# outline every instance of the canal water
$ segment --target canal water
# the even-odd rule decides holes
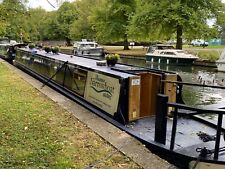
[[[196,66],[187,66],[181,65],[183,66],[175,65],[168,65],[162,64],[164,65],[148,63],[143,59],[139,59],[121,58],[120,61],[122,63],[140,66],[145,67],[158,69],[175,72],[179,74],[181,77],[183,82],[188,82],[201,84],[214,85],[225,86],[225,73],[221,72],[218,72],[215,68]],[[182,96],[185,103],[185,104],[196,107],[201,107],[205,105],[220,104],[225,103],[225,94],[225,89],[219,89],[203,87],[189,86],[185,86],[184,84],[183,89]]]

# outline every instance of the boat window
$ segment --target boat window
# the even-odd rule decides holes
[[[159,49],[160,50],[173,49],[175,48],[172,46],[156,46],[155,48]]]
[[[177,51],[177,53],[186,53],[183,51]]]
[[[65,73],[65,68],[62,68],[63,64],[63,62],[59,62],[55,60],[50,59],[46,57],[43,57],[39,55],[32,56],[30,52],[22,51],[18,50],[17,52],[17,56],[16,60],[37,72],[38,73],[48,78],[52,77],[52,80],[64,86],[74,92],[82,96],[84,95],[85,85],[86,85],[87,71],[82,69],[75,68],[75,66],[73,65],[68,65],[68,66]]]
[[[81,44],[80,47],[83,48],[88,48],[95,47],[95,45],[93,44]]]

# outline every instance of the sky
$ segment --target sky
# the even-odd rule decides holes
[[[56,0],[50,0],[46,1],[48,0],[29,0],[28,7],[33,8],[41,7],[42,8],[48,11],[51,11],[56,9],[52,7],[48,2],[48,1],[54,6],[57,7],[57,3]],[[69,1],[71,2],[75,0],[63,0],[65,1]]]

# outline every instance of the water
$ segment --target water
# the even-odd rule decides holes
[[[198,66],[182,66],[172,65],[174,66],[167,65],[163,65],[147,63],[143,60],[121,58],[119,62],[129,64],[140,66],[151,68],[153,68],[170,71],[178,73],[181,77],[184,83],[185,82],[189,82],[201,84],[206,83],[204,84],[211,85],[221,85],[225,86],[225,82],[223,82],[223,79],[225,79],[225,73],[221,72],[217,72],[215,68],[202,67]],[[186,104],[191,106],[200,107],[205,105],[220,104],[224,102],[225,104],[225,90],[223,89],[218,89],[202,87],[188,86],[184,86],[183,89],[183,96],[182,96],[185,103]]]

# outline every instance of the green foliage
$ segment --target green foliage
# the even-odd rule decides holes
[[[119,60],[120,58],[119,54],[107,54],[105,57],[106,60]]]
[[[96,32],[95,25],[96,21],[93,21],[94,12],[99,8],[103,8],[104,6],[104,1],[106,0],[95,0],[94,4],[93,1],[94,0],[84,0],[80,1],[76,1],[75,3],[78,15],[77,19],[75,20],[74,21],[70,28],[70,36],[73,40],[77,40],[78,41],[81,39],[93,39],[97,40],[96,37]]]
[[[5,15],[6,17],[6,12],[3,5],[1,3],[0,6],[0,14],[1,12],[0,19],[0,37],[4,37],[6,34],[6,30],[8,22],[6,20]]]
[[[30,49],[33,49],[35,46],[35,44],[33,43],[31,43],[28,45]]]
[[[58,54],[59,50],[59,47],[57,46],[55,46],[51,48],[52,53],[54,54]]]
[[[50,35],[49,39],[55,39],[66,40],[69,45],[70,43],[70,37],[69,32],[71,25],[73,22],[73,21],[77,19],[77,12],[76,8],[75,3],[64,2],[57,11],[50,21],[50,24],[48,25],[50,32],[49,32],[51,36]]]
[[[41,8],[33,9],[26,8],[26,0],[4,0],[0,5],[0,36],[7,36],[17,40],[21,40],[21,34],[23,41],[54,40],[66,40],[69,45],[71,39],[75,40],[86,39],[94,39],[102,43],[108,42],[123,41],[125,45],[128,45],[128,40],[142,41],[153,41],[168,40],[177,37],[177,41],[181,42],[182,38],[189,40],[194,39],[206,39],[218,37],[218,30],[221,30],[221,36],[223,36],[225,19],[225,7],[221,0],[160,0],[156,1],[152,0],[94,0],[86,0],[70,2],[64,2],[57,11],[47,12]],[[210,28],[207,23],[208,19],[215,19],[216,23]]]
[[[130,34],[136,34],[138,37],[143,36],[141,37],[147,36],[150,40],[152,37],[152,33],[154,37],[155,35],[155,39],[159,39],[163,36],[164,39],[167,38],[169,39],[172,34],[177,33],[177,37],[180,41],[183,37],[183,33],[186,34],[192,35],[192,39],[194,37],[208,37],[210,33],[211,29],[208,28],[207,21],[208,19],[217,18],[221,8],[224,6],[221,2],[221,0],[187,0],[183,1],[177,0],[160,0],[156,1],[150,0],[143,1],[139,0],[137,10],[135,14],[132,18],[130,30]]]
[[[27,13],[27,11],[23,2],[18,0],[3,0],[2,4],[3,16],[1,12],[1,14],[4,19],[5,23],[5,36],[18,40],[20,39],[20,31],[24,29],[25,21],[26,21],[25,17]]]
[[[23,40],[26,41],[36,41],[42,39],[43,39],[43,31],[45,31],[43,26],[48,16],[48,13],[44,10],[40,8],[35,8],[37,9],[29,9],[28,14],[26,17],[24,28],[24,30],[22,32],[23,36]]]
[[[118,0],[112,1],[106,0],[102,5],[102,6],[97,9],[96,10],[94,14],[92,19],[92,23],[94,23],[95,29],[97,33],[96,34],[97,38],[102,40],[105,41],[112,41],[127,40],[127,32],[129,24],[130,17],[134,14],[136,6],[136,4],[134,0]]]

